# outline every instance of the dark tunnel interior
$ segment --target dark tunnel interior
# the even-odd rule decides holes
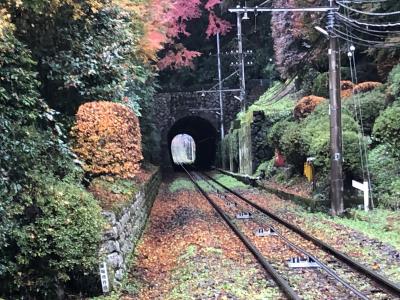
[[[175,170],[179,169],[173,162],[171,150],[171,142],[174,137],[179,134],[188,134],[194,139],[196,146],[196,158],[193,166],[198,169],[208,169],[215,163],[216,153],[217,131],[211,123],[205,119],[195,116],[189,116],[179,120],[170,128],[168,135],[168,140],[170,160]]]

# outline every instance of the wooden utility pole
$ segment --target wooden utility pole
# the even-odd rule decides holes
[[[330,103],[329,107],[330,121],[330,132],[331,154],[331,208],[333,216],[342,214],[344,210],[343,197],[343,188],[342,165],[343,160],[342,151],[342,132],[341,109],[340,86],[340,64],[339,41],[338,37],[334,34],[333,29],[335,20],[333,11],[329,11],[328,16],[329,48],[328,52],[329,58],[329,87]],[[333,0],[330,0],[330,7],[333,7]]]

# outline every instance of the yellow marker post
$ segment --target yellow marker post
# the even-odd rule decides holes
[[[304,174],[307,178],[309,182],[312,182],[314,177],[312,164],[310,162],[306,162],[305,164],[304,162]]]

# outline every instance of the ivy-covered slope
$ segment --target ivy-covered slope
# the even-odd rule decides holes
[[[389,75],[387,83],[383,85],[372,82],[361,83],[348,90],[347,84],[343,81],[342,116],[343,131],[344,175],[347,196],[355,192],[351,187],[351,179],[361,180],[367,178],[368,167],[365,161],[361,163],[360,152],[364,150],[359,146],[365,142],[367,146],[368,155],[368,163],[373,189],[373,194],[378,204],[386,207],[399,208],[398,196],[400,191],[397,178],[400,174],[399,163],[399,146],[398,139],[400,135],[398,123],[400,116],[399,104],[400,96],[397,88],[400,70],[397,65]],[[262,140],[252,141],[261,144],[265,154],[264,159],[260,164],[256,174],[260,175],[262,170],[268,175],[276,174],[276,168],[271,167],[273,163],[266,163],[273,159],[275,148],[284,155],[287,163],[291,166],[295,174],[302,176],[304,163],[307,157],[315,157],[314,163],[317,181],[317,194],[328,197],[329,189],[330,150],[329,115],[328,100],[312,96],[308,99],[301,97],[306,91],[293,92],[283,93],[284,83],[277,83],[243,113],[238,114],[236,125],[239,121],[242,126],[253,123],[253,112],[262,111],[265,116]],[[236,164],[239,164],[237,148],[240,130],[236,127],[225,137],[223,145],[225,156],[233,155]],[[314,99],[318,100],[313,105],[309,103]],[[390,168],[380,167],[391,164]],[[385,169],[389,172],[389,177],[385,173]]]

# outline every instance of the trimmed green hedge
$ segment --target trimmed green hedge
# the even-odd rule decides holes
[[[330,127],[328,111],[328,104],[321,104],[308,116],[299,122],[294,120],[288,119],[283,120],[274,124],[267,138],[270,143],[282,151],[287,158],[288,162],[296,166],[297,171],[301,173],[306,157],[315,157],[314,165],[317,171],[327,174],[330,166]],[[357,172],[359,168],[358,127],[356,122],[349,113],[343,112],[342,118],[343,122],[343,144],[345,161],[344,164],[344,170],[348,172]]]
[[[311,94],[314,95],[326,98],[329,98],[329,77],[328,73],[320,73],[315,79],[311,90]]]
[[[350,97],[343,102],[343,109],[350,111],[354,118],[358,118],[359,126],[363,125],[365,135],[371,135],[373,126],[377,117],[385,109],[386,105],[386,97],[385,93],[382,88],[378,88],[370,92],[357,94]],[[360,118],[360,111],[361,109],[362,118]]]
[[[300,124],[301,128],[301,134],[307,156],[312,156],[316,158],[314,164],[317,170],[327,173],[330,167],[330,126],[328,108],[328,104],[322,104],[317,107],[317,109],[311,114]],[[343,167],[345,172],[353,172],[358,170],[360,158],[359,158],[358,125],[350,114],[343,111],[342,115],[343,137],[343,148],[344,162]]]
[[[393,156],[389,146],[385,144],[381,144],[369,152],[368,158],[369,162],[369,169],[371,176],[372,189],[375,200],[378,200],[378,205],[391,208],[400,208],[400,167],[400,160]]]
[[[399,98],[400,96],[400,64],[399,64],[393,68],[388,77],[388,89],[389,93],[395,97],[395,98]]]
[[[384,110],[376,120],[373,129],[373,135],[374,139],[389,146],[390,150],[395,157],[400,157],[400,103],[396,102],[394,105]]]

